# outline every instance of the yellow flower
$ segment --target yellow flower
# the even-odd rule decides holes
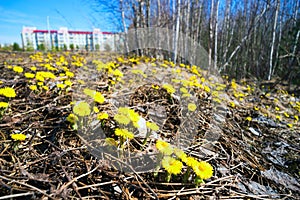
[[[286,125],[290,128],[294,127],[293,126],[293,124],[289,123]]]
[[[14,66],[13,68],[13,72],[14,71],[18,73],[22,73],[23,72],[23,68],[18,66]]]
[[[119,114],[116,114],[114,117],[114,121],[115,119],[118,123],[122,124],[127,125],[130,123],[130,120],[127,116]]]
[[[126,129],[121,129],[117,128],[115,131],[115,135],[125,138],[133,139],[134,138],[134,134]]]
[[[234,79],[233,81],[232,79],[231,86],[235,91],[237,89],[237,85]]]
[[[166,155],[171,155],[173,153],[173,149],[169,143],[162,140],[157,140],[156,144],[156,148],[162,153]]]
[[[70,86],[72,85],[72,82],[69,80],[65,80],[64,83],[65,85]]]
[[[167,68],[169,66],[164,63],[160,65],[162,66],[160,67],[164,67]]]
[[[99,109],[95,106],[94,105],[93,110],[95,113],[99,113]]]
[[[193,167],[194,172],[195,170],[196,175],[202,179],[208,179],[212,177],[213,173],[213,168],[208,162],[204,161],[200,161],[195,167]]]
[[[0,102],[0,108],[7,108],[8,107],[8,103],[6,102]]]
[[[49,87],[47,86],[42,86],[43,89],[47,91],[49,90]]]
[[[193,112],[194,111],[198,108],[197,107],[194,103],[189,103],[188,106],[188,110]]]
[[[35,85],[31,85],[29,86],[30,90],[34,91],[37,90],[37,86]]]
[[[179,161],[169,156],[165,157],[162,161],[162,167],[170,174],[174,174],[176,175],[180,173],[182,169],[183,165],[182,162]]]
[[[213,101],[217,103],[221,103],[221,100],[218,98],[213,98]]]
[[[289,114],[286,112],[284,112],[285,117],[289,118]]]
[[[40,81],[41,82],[45,81],[44,80],[44,77],[39,73],[37,73],[36,76],[36,80]]]
[[[252,117],[248,116],[247,118],[246,116],[246,121],[252,121]]]
[[[187,162],[187,158],[188,158],[186,154],[183,150],[176,148],[174,150],[174,154],[180,159],[184,162],[186,163]]]
[[[186,93],[188,93],[188,91],[185,87],[181,87],[183,88],[180,88],[180,91],[185,94]]]
[[[65,86],[63,83],[57,83],[56,85],[57,87],[62,89],[66,87]]]
[[[233,102],[228,103],[230,104],[230,107],[235,108],[235,103]]]
[[[109,115],[106,113],[99,113],[97,116],[98,121],[99,120],[108,119]]]
[[[73,108],[73,112],[78,115],[81,116],[88,116],[91,112],[89,105],[87,102],[81,101],[82,102],[77,102],[75,106]]]
[[[112,70],[113,75],[119,77],[123,77],[123,73],[119,70],[117,69],[113,71]]]
[[[125,124],[129,124],[131,120],[132,122],[135,127],[139,127],[138,122],[140,119],[140,117],[138,113],[137,113],[132,109],[130,109],[126,107],[119,107],[117,116],[115,114],[116,120],[120,123]]]
[[[192,167],[195,167],[198,163],[198,162],[195,158],[191,157],[187,157],[185,164],[186,162],[187,166],[194,168]]]
[[[71,114],[70,113],[66,119],[68,121],[73,124],[78,120],[78,117],[72,113]]]
[[[113,80],[109,80],[109,83],[113,85],[115,85],[117,83]]]
[[[26,135],[19,133],[15,134],[11,134],[11,138],[16,141],[24,141],[26,139]]]
[[[152,130],[154,131],[158,131],[159,130],[159,126],[155,123],[151,122],[146,122],[146,126]]]
[[[103,95],[99,92],[96,92],[94,96],[94,101],[102,104],[103,102],[104,104],[105,99]]]
[[[92,90],[88,88],[85,88],[84,91],[84,93],[94,99],[94,101],[99,103],[103,103],[105,100],[104,96],[99,92],[95,90]]]
[[[275,107],[275,110],[278,111],[281,109],[279,107]]]
[[[36,71],[37,69],[37,68],[33,66],[34,67],[29,68],[33,71]]]
[[[42,82],[38,82],[37,85],[39,86],[43,86],[44,83]]]
[[[67,71],[66,74],[66,76],[71,77],[69,78],[74,77],[74,73],[69,71]]]
[[[176,90],[175,89],[172,85],[168,84],[164,84],[162,87],[167,90],[167,92],[171,94],[175,93]]]
[[[197,69],[196,66],[192,66],[191,72],[197,75],[201,75],[200,74]]]
[[[56,77],[52,72],[42,71],[38,72],[36,74],[36,79],[40,81],[44,81],[45,78],[55,79]]]
[[[277,115],[274,117],[278,120],[281,120],[281,116]]]
[[[210,88],[208,86],[204,86],[204,90],[209,93],[210,92]]]
[[[157,85],[152,85],[152,88],[155,89],[159,89],[159,86]]]
[[[31,73],[26,73],[23,75],[27,78],[34,78],[35,76],[35,74]]]
[[[133,109],[129,109],[129,112],[128,112],[130,120],[134,123],[137,123],[140,119],[140,118],[139,114],[134,111]]]
[[[1,88],[0,91],[0,95],[2,95],[6,97],[15,97],[16,95],[15,90],[14,89],[9,87],[4,87],[6,88]]]

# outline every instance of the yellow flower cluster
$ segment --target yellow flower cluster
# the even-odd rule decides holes
[[[171,84],[164,84],[162,87],[167,90],[168,93],[171,94],[175,93],[176,90],[175,89]]]
[[[140,119],[140,117],[138,113],[137,113],[132,109],[125,107],[120,107],[118,110],[118,114],[115,115],[114,118],[118,123],[122,124],[127,125],[131,122],[132,122],[133,126],[138,128],[139,127],[138,122]]]
[[[6,88],[1,88],[0,91],[0,95],[11,98],[14,97],[16,97],[16,94],[14,89],[9,87],[4,87]]]
[[[177,148],[173,148],[169,143],[162,140],[157,140],[156,144],[156,148],[165,156],[162,161],[162,165],[166,170],[168,173],[172,174],[176,174],[180,173],[183,166],[182,162],[184,162],[187,166],[191,167],[197,176],[202,179],[209,179],[213,174],[213,167],[208,163],[204,161],[197,161],[195,158],[187,156],[182,150]],[[175,159],[170,156],[170,155],[174,153],[175,154],[177,158],[181,160],[181,161]]]

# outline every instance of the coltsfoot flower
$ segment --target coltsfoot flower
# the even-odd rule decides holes
[[[196,175],[202,179],[208,179],[212,177],[213,173],[213,168],[208,162],[204,161],[199,161],[201,162],[198,162],[196,166],[193,167],[194,172],[195,170]]]
[[[176,175],[180,173],[182,169],[183,165],[179,160],[176,160],[176,159],[169,156],[165,157],[164,158],[162,161],[162,167],[170,174],[174,174]]]
[[[82,116],[86,116],[90,115],[91,111],[88,103],[83,101],[79,102],[77,102],[77,103],[73,108],[73,112],[77,115]]]
[[[26,135],[25,134],[17,133],[15,134],[11,134],[11,138],[16,141],[24,141],[26,139]]]
[[[166,155],[171,155],[173,153],[173,149],[171,145],[169,143],[162,140],[157,140],[156,144],[156,148],[162,153]]]
[[[6,88],[1,88],[0,91],[0,95],[2,95],[6,97],[16,97],[16,94],[14,89],[9,87],[4,87]]]

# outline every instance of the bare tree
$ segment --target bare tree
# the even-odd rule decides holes
[[[213,40],[213,31],[214,15],[214,0],[211,0],[210,18],[209,29],[209,46],[208,53],[209,59],[208,57],[209,61],[209,68],[211,68],[212,62],[212,56]]]
[[[181,9],[180,11],[181,0],[177,0],[177,9],[176,24],[175,40],[174,43],[174,57],[173,62],[176,63],[178,51],[178,41],[179,37],[180,21],[180,15]]]
[[[217,70],[218,53],[218,22],[219,6],[219,0],[217,0],[216,7],[215,22],[215,35],[214,50],[214,70]]]
[[[280,0],[277,0],[276,4],[276,8],[274,20],[273,30],[272,34],[273,32],[271,47],[270,55],[269,68],[268,80],[270,80],[272,75],[274,65],[273,67],[273,55],[275,43],[276,33],[277,22],[278,16],[280,5]]]

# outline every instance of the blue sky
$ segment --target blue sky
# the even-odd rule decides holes
[[[101,8],[101,6],[97,5],[96,0],[0,0],[0,44],[9,44],[15,42],[21,43],[20,33],[23,26],[33,26],[38,28],[36,29],[47,29],[47,17],[49,15],[50,29],[59,29],[59,27],[67,27],[71,30],[83,30],[90,31],[94,28],[99,28],[103,31],[118,31],[117,24],[117,17],[109,13],[107,9]],[[104,2],[110,3],[115,0],[101,0]]]

